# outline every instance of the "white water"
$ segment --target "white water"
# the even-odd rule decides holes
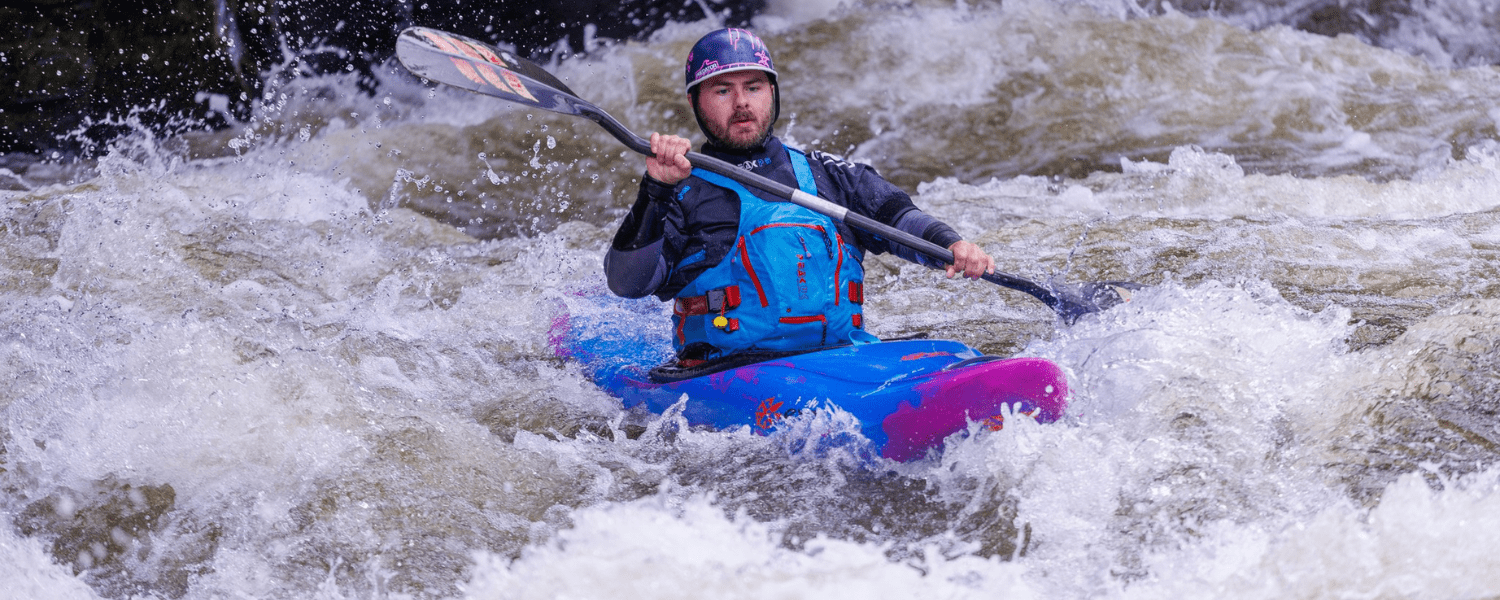
[[[23,172],[29,191],[0,193],[0,576],[0,598],[679,598],[824,597],[1087,598],[1490,597],[1500,590],[1500,468],[1496,468],[1500,287],[1496,287],[1500,199],[1495,68],[1450,69],[1440,61],[1281,29],[1246,31],[1250,10],[1215,21],[1141,15],[1122,3],[1038,2],[784,7],[766,25],[787,85],[782,132],[794,141],[871,162],[918,193],[917,202],[989,249],[1010,272],[1071,280],[1130,279],[1152,284],[1127,305],[1064,327],[1027,296],[941,277],[881,256],[869,260],[873,332],[951,337],[990,351],[1049,357],[1067,370],[1076,397],[1063,423],[1041,426],[1013,416],[1003,432],[976,431],[926,462],[868,466],[823,436],[850,430],[835,414],[773,436],[683,430],[668,416],[626,436],[631,419],[546,344],[554,319],[603,284],[598,264],[640,164],[593,127],[394,77],[371,99],[339,79],[298,81],[270,96],[257,122],[223,134],[124,143],[78,182]],[[576,89],[637,129],[688,130],[674,81],[681,53],[709,24],[676,24],[651,39],[554,66]]]

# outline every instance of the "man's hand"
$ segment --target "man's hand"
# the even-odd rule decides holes
[[[946,270],[947,277],[951,278],[958,274],[971,278],[978,278],[985,274],[993,273],[995,265],[994,260],[978,246],[963,240],[953,243],[948,249],[954,254],[954,263],[948,266]]]
[[[674,185],[691,175],[692,165],[685,156],[691,147],[689,140],[678,136],[653,133],[650,138],[650,145],[653,156],[647,159],[647,173],[651,178],[668,185]]]

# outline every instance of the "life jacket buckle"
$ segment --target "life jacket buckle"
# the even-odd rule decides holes
[[[738,285],[728,286],[729,287],[708,291],[703,296],[681,297],[676,299],[674,312],[681,316],[697,316],[724,312],[738,307],[742,301]]]
[[[729,286],[725,288],[710,290],[706,293],[707,307],[710,312],[721,312],[738,307],[740,303],[739,286]]]

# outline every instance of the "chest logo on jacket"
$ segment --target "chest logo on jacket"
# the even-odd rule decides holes
[[[761,158],[743,162],[738,166],[743,169],[753,171],[768,166],[772,163],[772,159],[768,157]]]

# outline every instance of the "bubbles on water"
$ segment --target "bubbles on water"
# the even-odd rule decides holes
[[[602,596],[677,585],[692,593],[793,592],[1051,596],[1298,595],[1285,572],[1315,591],[1348,580],[1377,596],[1409,580],[1459,597],[1490,583],[1484,534],[1495,496],[1488,473],[1412,472],[1411,459],[1489,461],[1493,306],[1454,306],[1430,288],[1486,296],[1495,157],[1485,140],[1416,182],[1271,176],[1235,151],[1170,142],[1141,151],[1103,151],[1124,173],[1086,172],[1077,177],[1005,177],[970,186],[955,173],[993,162],[1007,131],[1116,139],[1109,129],[1016,127],[1025,112],[995,113],[997,105],[1063,97],[1099,89],[1085,64],[1051,63],[1052,39],[1095,41],[1108,53],[1160,30],[1051,12],[1036,20],[1007,2],[1008,25],[971,2],[962,14],[931,5],[884,14],[862,5],[845,22],[788,30],[787,82],[854,40],[878,57],[891,47],[936,48],[901,32],[964,40],[965,97],[990,111],[960,114],[902,68],[941,70],[919,60],[826,95],[815,80],[795,88],[843,109],[809,120],[834,127],[815,135],[925,184],[919,202],[1025,273],[1051,273],[1077,245],[1069,276],[1147,276],[1168,281],[1123,307],[1064,329],[1030,299],[976,284],[941,283],[921,269],[869,264],[887,297],[871,301],[883,331],[952,336],[1058,359],[1081,394],[1068,424],[1032,427],[1017,415],[1002,432],[971,430],[937,460],[894,466],[869,458],[835,410],[810,416],[771,436],[693,430],[669,417],[625,414],[543,341],[570,294],[600,287],[598,256],[631,193],[640,162],[595,128],[541,134],[564,121],[477,106],[474,97],[397,82],[378,100],[302,79],[267,94],[256,119],[207,144],[242,160],[197,159],[161,140],[120,145],[101,179],[21,194],[3,208],[7,321],[4,462],[4,513],[11,516],[58,491],[52,514],[32,516],[66,551],[0,530],[0,577],[86,598],[93,593],[52,562],[86,561],[148,583],[116,590],[201,597],[290,593],[459,595],[455,573],[470,571],[469,595],[525,589]],[[651,100],[676,74],[636,77],[700,30],[684,27],[651,43],[604,48],[602,76],[568,78],[637,126],[691,126],[671,102]],[[1398,314],[1409,335],[1351,344],[1351,308],[1363,299],[1437,310],[1431,320]],[[1234,41],[1343,59],[1339,73],[1380,74],[1354,59],[1368,51],[1295,36],[1228,36]],[[483,243],[443,222],[517,224]],[[1430,114],[1466,114],[1440,102],[1428,112],[1401,113],[1426,140]],[[960,160],[929,150],[946,137],[965,140]],[[1182,90],[1145,77],[1115,92]],[[446,207],[436,220],[408,210],[428,196]],[[1089,35],[1036,37],[1038,23]],[[576,575],[603,563],[612,577],[599,583]],[[151,516],[154,530],[104,526]],[[1381,140],[1349,135],[1358,154]],[[1457,73],[1457,90],[1489,89]],[[148,489],[175,495],[154,509]],[[1352,547],[1361,561],[1327,560]],[[883,144],[908,137],[921,152]],[[1429,557],[1403,563],[1395,549]]]
[[[879,545],[854,543],[821,537],[807,541],[804,549],[792,550],[780,545],[777,528],[739,515],[729,516],[707,499],[697,496],[681,500],[650,499],[587,509],[573,513],[576,525],[513,563],[488,553],[477,554],[475,573],[467,588],[470,599],[505,593],[540,597],[579,595],[603,598],[626,598],[673,593],[730,598],[751,598],[789,594],[840,597],[904,596],[934,594],[958,598],[1000,596],[1025,597],[1036,593],[1019,567],[962,555],[951,557],[933,549],[913,559],[909,565],[891,565]],[[597,573],[599,577],[577,578],[579,572]],[[626,563],[609,557],[632,556]]]
[[[1275,528],[1256,523],[1211,523],[1203,538],[1176,549],[1156,552],[1145,560],[1157,577],[1133,584],[1131,596],[1152,598],[1221,595],[1228,589],[1246,597],[1279,597],[1319,594],[1335,584],[1341,591],[1376,596],[1416,594],[1451,597],[1480,596],[1500,585],[1494,574],[1493,539],[1483,534],[1498,525],[1489,514],[1500,501],[1493,470],[1471,477],[1445,479],[1434,488],[1417,474],[1403,476],[1372,509],[1366,510],[1341,502],[1313,508],[1303,523],[1295,527]]]

